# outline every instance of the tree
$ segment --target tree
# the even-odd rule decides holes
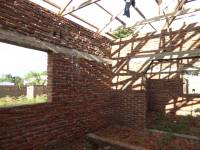
[[[26,84],[31,85],[45,85],[47,82],[47,71],[39,72],[34,72],[32,71],[26,74],[24,79],[26,83]]]
[[[118,29],[114,32],[113,33],[114,36],[118,38],[123,38],[127,37],[132,34],[133,34],[133,30],[132,30],[129,28],[120,28]]]
[[[22,86],[23,84],[23,79],[21,77],[17,76],[13,76],[10,74],[4,74],[6,75],[2,75],[0,78],[0,82],[8,82],[13,83],[18,86]]]

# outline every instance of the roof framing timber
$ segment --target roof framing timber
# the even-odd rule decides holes
[[[81,21],[94,28],[98,31],[100,29],[97,27],[85,20],[72,13],[68,14],[75,18]],[[50,2],[52,1],[46,0],[42,0],[49,4],[59,9],[60,11],[59,15],[63,14],[60,12],[62,12],[62,8],[54,3]],[[67,7],[68,5],[69,7],[70,3],[74,0],[71,0],[66,6],[64,9],[68,8]]]
[[[176,12],[173,12],[168,14],[162,15],[155,17],[151,18],[136,22],[131,28],[135,28],[133,27],[137,26],[146,24],[150,22],[154,22],[163,20],[167,18],[171,18],[175,16],[179,16],[188,14],[200,11],[200,8],[196,9],[187,9]]]
[[[67,10],[63,12],[62,16],[68,15],[69,14],[73,12],[83,8],[90,5],[98,2],[102,0],[87,0],[87,1],[77,6],[75,6],[71,8],[70,8]]]
[[[118,39],[119,38],[114,35],[108,32],[106,32],[106,34],[114,39]]]
[[[63,8],[62,7],[59,13],[61,16],[63,13],[72,2],[74,0],[70,0]]]
[[[175,15],[178,11],[182,10],[184,5],[187,1],[188,0],[180,0],[180,1],[176,7],[174,11]],[[166,22],[163,28],[164,29],[168,28],[168,30],[170,26],[176,17],[176,15],[172,16],[174,17],[167,19],[169,18],[166,18]]]
[[[62,8],[58,5],[49,0],[43,0],[43,1],[52,6],[53,6],[58,9],[60,9]]]
[[[138,9],[140,8],[134,7],[135,9],[143,19],[146,19],[145,15]],[[151,23],[148,23],[156,32],[157,30]]]
[[[79,20],[94,28],[98,31],[99,31],[99,28],[95,26],[87,21],[72,13],[70,15]]]
[[[119,13],[114,16],[111,17],[109,22],[101,29],[100,30],[98,33],[102,33],[106,27],[108,27],[118,16],[122,13],[124,9],[122,9]]]
[[[131,56],[128,58],[145,58],[149,57],[152,60],[163,60],[176,59],[180,59],[180,58],[182,59],[191,58],[195,57],[200,56],[200,49],[196,49],[194,50],[189,50],[178,52],[165,52],[157,54],[151,54],[141,55]]]
[[[112,17],[113,17],[113,14],[111,13],[101,5],[99,3],[95,3],[97,6],[103,10]],[[116,20],[120,22],[122,25],[126,26],[126,23],[123,21],[118,17],[116,17]]]
[[[108,10],[100,4],[98,2],[102,0],[87,0],[82,3],[82,4],[68,8],[68,7],[72,2],[74,0],[71,0],[63,7],[60,6],[50,0],[42,0],[45,2],[51,5],[60,10],[58,14],[62,16],[69,15],[73,16],[75,18],[96,29],[99,34],[103,32],[115,19],[120,22],[123,26],[126,26],[126,24],[123,20],[119,18],[119,16],[123,10],[118,14],[116,15],[114,15]],[[191,9],[181,10],[183,9],[183,5],[188,1],[186,0],[178,0],[178,3],[174,11],[174,12],[166,14],[148,19],[147,20],[145,16],[137,7],[133,7],[144,20],[136,22],[131,28],[132,29],[133,29],[137,26],[149,24],[155,31],[159,31],[152,25],[152,22],[160,21],[162,20],[166,20],[166,22],[162,29],[161,30],[166,28],[168,29],[177,16],[179,16],[200,11],[200,8],[196,9]],[[91,5],[94,4],[96,5],[103,10],[108,14],[111,16],[110,20],[105,26],[100,29],[98,27],[74,14],[72,13],[87,6]],[[162,0],[154,0],[158,5],[158,6],[160,10],[160,5],[162,2]],[[110,36],[109,33],[104,33]]]

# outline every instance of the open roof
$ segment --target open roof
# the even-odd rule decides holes
[[[125,0],[30,0],[48,9],[53,12],[65,17],[93,31],[106,36],[110,38],[113,38],[110,33],[120,27],[131,27],[134,32],[146,33],[149,32],[159,32],[163,29],[169,28],[176,29],[181,28],[184,24],[188,24],[196,22],[199,22],[200,18],[200,10],[200,0],[136,0],[136,6],[130,9],[131,15],[130,19],[123,15],[125,4]]]

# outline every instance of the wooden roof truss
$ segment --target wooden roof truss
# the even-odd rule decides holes
[[[98,2],[102,0],[88,0],[76,6],[70,7],[70,5],[73,1],[74,0],[70,0],[65,6],[61,7],[51,0],[43,0],[43,2],[47,3],[52,6],[58,9],[59,10],[58,15],[63,16],[69,15],[77,19],[91,27],[97,30],[95,31],[100,34],[115,20],[116,20],[124,27],[126,27],[126,22],[119,18],[119,15],[123,12],[123,8],[119,13],[116,14],[113,14],[107,9],[99,3]],[[135,29],[135,27],[143,25],[142,28],[147,24],[151,26],[151,27],[154,31],[158,31],[158,29],[156,29],[152,23],[157,21],[164,20],[165,20],[165,24],[162,29],[169,29],[174,20],[176,20],[176,17],[195,12],[200,11],[200,9],[191,10],[189,9],[183,10],[184,3],[191,2],[187,0],[178,0],[178,3],[174,10],[174,12],[151,18],[147,19],[143,12],[139,9],[140,8],[134,7],[134,8],[136,11],[144,20],[136,22],[131,28],[131,29]],[[106,23],[104,27],[100,29],[100,28],[89,22],[79,16],[74,14],[73,12],[77,11],[90,5],[92,5],[93,4],[97,6],[110,16],[110,21]],[[163,0],[155,0],[160,10],[160,6]],[[113,39],[115,39],[115,37],[110,33],[106,33],[107,35]],[[191,0],[193,1],[195,0]]]

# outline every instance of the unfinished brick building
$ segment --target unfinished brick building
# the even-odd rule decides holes
[[[65,149],[69,150],[84,149],[145,149],[172,149],[171,145],[183,145],[182,149],[189,150],[200,150],[199,136],[193,136],[171,133],[175,139],[165,147],[160,147],[153,144],[145,145],[146,137],[142,141],[125,141],[128,136],[134,139],[140,138],[137,134],[130,135],[139,129],[146,134],[151,134],[151,138],[158,138],[165,137],[166,132],[155,130],[149,130],[158,113],[171,116],[170,118],[177,118],[178,115],[187,114],[197,118],[198,126],[200,122],[198,115],[194,115],[197,108],[200,108],[200,98],[198,93],[190,93],[184,79],[185,71],[199,70],[200,46],[200,27],[197,19],[191,23],[185,24],[177,30],[172,30],[170,26],[176,18],[183,19],[187,15],[199,16],[199,8],[191,9],[183,6],[189,3],[194,3],[184,0],[177,0],[177,4],[174,11],[171,13],[147,19],[137,7],[133,8],[142,15],[144,20],[137,22],[134,27],[148,25],[152,28],[154,21],[163,20],[166,26],[159,31],[143,34],[139,34],[140,28],[134,30],[134,34],[122,39],[116,39],[110,32],[104,32],[105,37],[101,35],[102,31],[115,19],[124,26],[126,24],[116,15],[111,16],[109,23],[97,32],[88,29],[63,17],[63,13],[78,17],[72,13],[80,9],[86,8],[95,4],[109,13],[97,0],[91,0],[76,7],[67,8],[71,1],[63,8],[49,0],[42,0],[52,7],[60,9],[59,15],[28,0],[0,0],[0,41],[3,42],[47,52],[48,54],[48,103],[41,104],[0,109],[0,150],[57,149]],[[84,20],[81,21],[90,26],[96,27]],[[199,128],[194,129],[200,136]],[[161,1],[156,1],[159,6]],[[113,140],[112,135],[117,137]]]

